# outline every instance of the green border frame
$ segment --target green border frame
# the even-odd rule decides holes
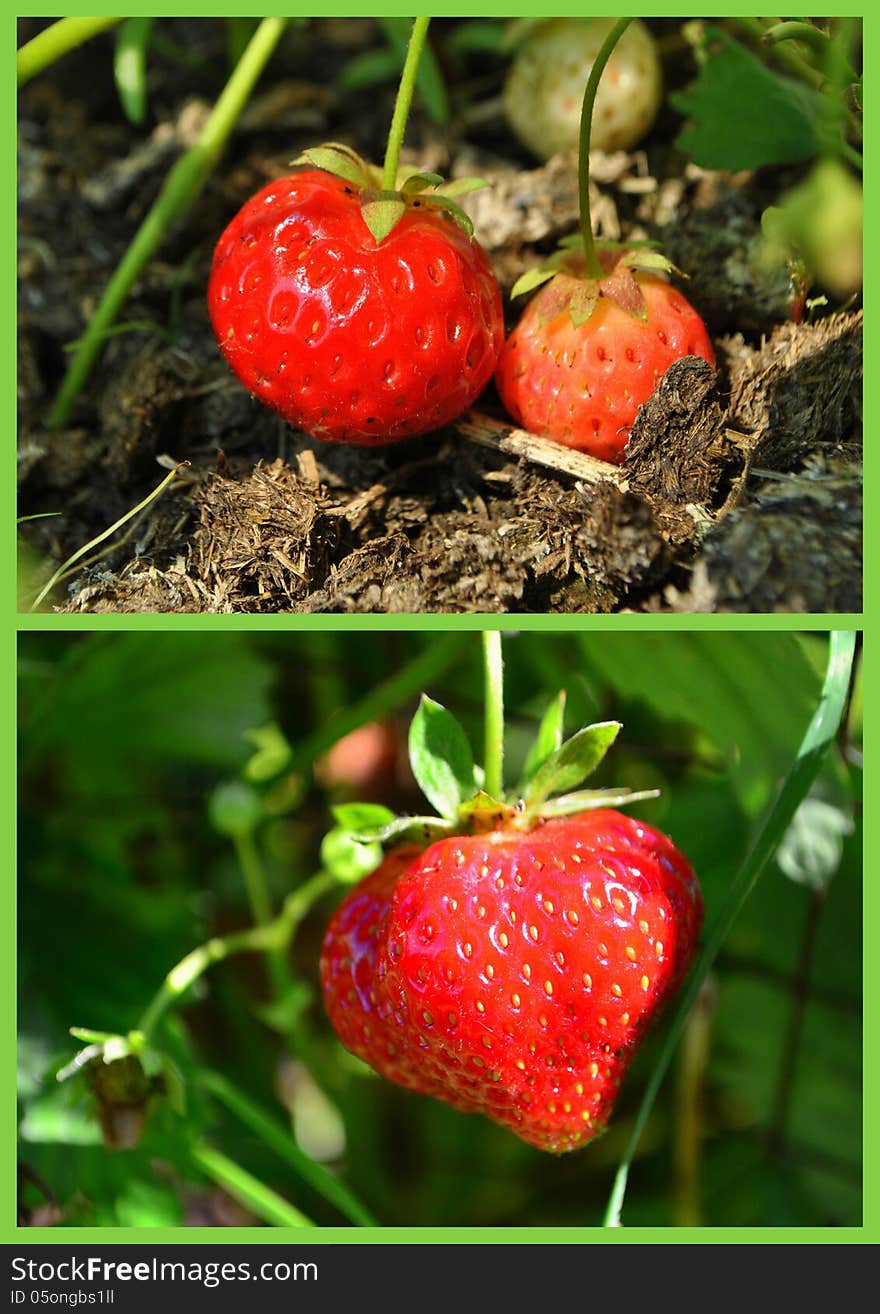
[[[118,1228],[20,1228],[15,1225],[16,1066],[15,1061],[16,980],[15,815],[16,760],[13,746],[17,632],[33,630],[313,630],[317,629],[380,630],[608,630],[643,632],[661,630],[871,630],[860,615],[690,615],[542,616],[506,614],[367,616],[96,616],[76,618],[43,614],[18,614],[16,604],[15,492],[9,494],[7,564],[0,580],[0,624],[3,628],[0,665],[8,674],[4,704],[9,714],[0,711],[0,779],[3,783],[10,876],[0,895],[5,931],[0,959],[3,1035],[0,1053],[4,1097],[9,1099],[9,1133],[0,1136],[0,1242],[67,1244],[247,1242],[263,1245],[298,1243],[305,1246],[347,1242],[357,1244],[436,1243],[703,1244],[720,1242],[762,1244],[873,1242],[880,1239],[880,1208],[878,1204],[878,1148],[871,1137],[864,1138],[863,1224],[858,1228],[632,1228],[609,1230],[594,1225],[580,1228],[325,1228],[306,1233],[267,1228],[122,1229]],[[865,953],[865,1108],[878,1104],[876,1047],[868,1042],[878,998],[878,954]],[[3,212],[4,227],[15,238],[15,144],[11,131],[0,138],[0,161],[6,164],[10,204]],[[9,277],[10,345],[2,360],[10,398],[15,395],[15,272]],[[877,889],[866,885],[864,906],[866,950],[879,921]],[[321,16],[358,16],[375,12],[349,4],[321,3],[306,11]],[[479,16],[516,16],[530,14],[535,6],[488,2],[479,8]],[[187,16],[222,17],[241,13],[241,5],[187,6]],[[606,14],[606,7],[562,0],[553,7],[557,14]],[[871,724],[873,692],[869,641],[864,652],[866,720]],[[868,65],[875,48],[875,18],[861,13]],[[9,59],[0,80],[7,80],[11,122],[15,121],[17,93]],[[870,856],[878,852],[871,808],[865,817],[865,852]],[[643,6],[644,16],[681,17],[677,7],[668,3]],[[753,15],[756,6],[728,3],[708,16]],[[433,6],[437,17],[474,16],[466,5]],[[865,616],[874,611],[873,573],[869,568],[865,589]],[[387,1],[380,7],[383,15],[413,13],[411,6]],[[872,408],[878,382],[869,368],[865,381],[867,404]],[[865,283],[873,289],[874,257],[870,247],[865,251]],[[869,168],[865,182],[867,213],[873,212],[874,180]],[[825,13],[852,16],[861,7],[831,4]],[[19,7],[13,18],[44,15],[46,7]],[[130,15],[150,15],[153,8],[132,4]],[[869,519],[866,559],[871,564],[873,536]],[[98,14],[114,10],[100,1],[89,9]],[[869,94],[864,112],[871,121],[874,107]],[[869,323],[865,339],[870,353],[874,330]],[[874,460],[869,448],[867,459],[869,487]],[[869,136],[864,154],[873,158],[873,142]],[[13,434],[17,419],[11,406]]]

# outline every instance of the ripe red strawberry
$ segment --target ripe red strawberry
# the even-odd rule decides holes
[[[580,1147],[603,1129],[637,1041],[689,968],[703,916],[698,882],[687,861],[665,835],[618,812],[605,809],[549,821],[526,833],[509,828],[478,836],[443,838],[424,850],[410,846],[390,851],[377,870],[355,886],[336,912],[325,936],[321,964],[322,989],[330,1018],[345,1046],[393,1082],[503,1123],[531,1145],[557,1153]]]
[[[508,412],[521,427],[615,464],[623,462],[630,431],[640,406],[648,399],[661,375],[681,356],[696,355],[715,365],[714,351],[701,318],[683,295],[655,273],[617,268],[605,282],[590,284],[560,271],[529,303],[502,351],[496,375],[497,388]],[[589,307],[581,322],[571,299],[586,293]]]
[[[504,337],[499,289],[481,247],[423,190],[393,194],[402,213],[390,232],[378,241],[365,220],[362,204],[377,196],[355,182],[320,169],[308,169],[268,184],[247,202],[228,226],[216,248],[207,295],[215,335],[231,368],[244,386],[291,424],[322,440],[369,446],[387,443],[436,429],[452,421],[469,406],[491,378]]]

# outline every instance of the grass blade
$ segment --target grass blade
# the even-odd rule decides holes
[[[219,1151],[203,1142],[199,1142],[191,1149],[192,1159],[198,1168],[243,1205],[265,1221],[273,1225],[291,1228],[314,1228],[314,1223],[265,1184]]]
[[[66,17],[53,24],[24,45],[17,53],[17,81],[20,88],[64,55],[121,21],[121,17]]]
[[[710,931],[694,969],[682,994],[659,1057],[648,1081],[630,1138],[616,1175],[604,1221],[606,1227],[620,1226],[629,1168],[655,1099],[699,991],[738,914],[766,865],[775,852],[792,819],[815,779],[827,750],[836,736],[846,705],[855,650],[855,632],[833,631],[830,636],[828,665],[818,704],[804,736],[796,757],[765,816],[751,849],[731,885],[726,899]]]
[[[360,1226],[378,1226],[377,1222],[345,1184],[301,1150],[284,1127],[220,1074],[202,1069],[199,1074],[199,1083],[256,1135],[303,1180],[353,1223]]]
[[[114,77],[120,101],[127,117],[132,124],[143,124],[147,107],[146,66],[147,55],[154,18],[150,17],[134,17],[126,20],[118,30],[114,55]]]
[[[196,199],[231,133],[256,82],[280,39],[286,20],[282,18],[264,18],[220,96],[198,139],[178,160],[167,177],[157,198],[144,219],[110,281],[90,322],[67,372],[49,416],[49,428],[58,429],[66,424],[73,406],[90,375],[108,328],[112,325],[140,272],[164,239],[172,224],[184,214]]]

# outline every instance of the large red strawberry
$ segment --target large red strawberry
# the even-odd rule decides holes
[[[434,175],[418,175],[395,194],[377,191],[375,171],[341,147],[308,151],[307,158],[340,162],[341,176],[313,167],[266,185],[242,207],[217,244],[208,289],[209,310],[217,340],[231,368],[245,387],[291,424],[322,440],[369,446],[388,443],[438,428],[458,417],[491,379],[504,337],[500,293],[483,250],[468,233],[465,217],[448,199],[456,184],[439,193]]]
[[[390,852],[378,868],[351,891],[332,919],[324,941],[320,975],[329,1016],[344,1044],[387,1078],[420,1093],[438,1097],[466,1112],[482,1112],[543,1151],[562,1152],[580,1147],[603,1129],[636,1043],[690,965],[703,915],[698,883],[685,858],[665,835],[616,811],[604,809],[546,821],[523,833],[511,822],[488,834],[443,838],[425,849],[406,846]]]
[[[661,375],[681,356],[696,355],[715,365],[714,351],[703,321],[683,295],[655,272],[637,267],[639,260],[662,268],[662,259],[652,252],[634,251],[621,255],[605,279],[591,281],[564,268],[530,301],[502,351],[496,375],[498,391],[509,414],[523,428],[617,465],[623,462],[630,431],[640,406],[648,399]]]

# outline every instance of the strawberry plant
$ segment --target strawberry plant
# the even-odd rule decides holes
[[[504,642],[507,715],[503,718],[498,634],[480,647],[471,636],[315,634],[214,644],[203,635],[28,636],[22,650],[22,799],[20,1119],[23,1221],[124,1226],[240,1220],[287,1227],[429,1223],[596,1225],[602,1220],[680,1224],[851,1221],[860,1204],[851,1179],[858,1162],[858,881],[859,687],[846,714],[853,635],[834,634],[823,688],[824,637],[783,635],[510,635]],[[313,766],[357,727],[402,720],[425,687],[457,711],[423,696],[410,731],[413,766],[434,814],[391,812],[396,781],[380,802],[337,804],[314,779]],[[695,869],[707,904],[700,936]],[[592,727],[565,737],[563,715]],[[123,715],[140,729],[136,738],[117,734]],[[484,720],[482,766],[472,759]],[[579,782],[594,767],[595,789]]]
[[[665,281],[673,266],[652,247],[597,247],[592,231],[589,196],[589,156],[599,91],[611,56],[632,20],[620,19],[608,31],[591,67],[582,102],[579,159],[580,235],[562,246],[554,256],[516,281],[512,295],[521,295],[546,283],[547,287],[529,304],[504,346],[495,377],[502,401],[514,420],[526,429],[614,464],[623,463],[630,430],[640,407],[652,393],[659,378],[675,360],[691,354],[714,364],[714,351],[703,322],[684,296]]]

